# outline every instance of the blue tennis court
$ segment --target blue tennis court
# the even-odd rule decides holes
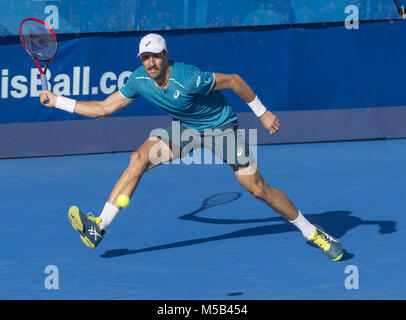
[[[163,165],[146,173],[128,207],[123,209],[96,250],[86,248],[68,222],[67,213],[69,206],[75,204],[83,211],[98,215],[117,179],[128,163],[130,153],[122,153],[61,157],[0,160],[1,223],[0,228],[0,299],[192,299],[248,299],[406,299],[405,263],[406,253],[401,247],[405,236],[404,198],[406,175],[406,140],[379,140],[370,141],[262,146],[258,148],[259,169],[267,182],[285,192],[312,223],[320,224],[332,235],[340,238],[346,253],[342,261],[333,262],[305,242],[299,231],[241,188],[228,165]],[[201,208],[206,199],[216,195],[230,196],[227,202],[208,208]],[[47,287],[52,275],[53,287]]]

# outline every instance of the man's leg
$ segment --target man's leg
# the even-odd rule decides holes
[[[155,137],[151,137],[137,150],[132,154],[129,165],[118,180],[109,197],[100,216],[96,217],[90,214],[86,217],[76,206],[72,206],[69,210],[68,217],[72,227],[80,233],[80,237],[86,246],[93,249],[100,243],[106,230],[112,222],[118,213],[120,209],[116,202],[117,197],[121,194],[132,196],[143,174],[148,170],[160,164],[171,160],[173,156],[171,151],[167,144]]]
[[[299,212],[287,196],[281,191],[266,184],[259,172],[257,168],[255,159],[251,151],[249,146],[245,141],[245,137],[243,133],[239,131],[237,123],[231,123],[219,128],[215,135],[207,137],[211,143],[206,143],[205,147],[208,147],[221,159],[226,163],[228,163],[235,173],[238,180],[241,185],[257,198],[264,202],[275,211],[280,214],[286,219],[290,221],[296,220],[299,216]]]
[[[143,143],[137,150],[132,153],[128,167],[124,171],[114,187],[107,201],[116,205],[117,197],[121,194],[125,194],[131,197],[135,190],[143,174],[147,171],[159,165],[172,159],[172,153],[168,146],[158,138],[152,137]],[[159,162],[152,158],[151,148],[158,148],[162,154],[161,161]]]
[[[240,184],[255,197],[260,200],[264,202],[273,210],[281,215],[289,221],[293,221],[297,219],[299,215],[299,211],[285,193],[275,188],[270,186],[265,182],[260,173],[254,163],[249,167],[245,168],[235,171],[235,174]]]
[[[100,226],[102,230],[106,230],[113,220],[121,208],[119,206],[116,202],[119,195],[124,194],[131,197],[136,189],[144,173],[149,170],[161,164],[169,161],[173,159],[173,155],[168,145],[158,138],[154,137],[151,137],[141,145],[137,150],[132,153],[129,164],[115,185],[100,216],[101,220]]]
[[[253,195],[265,203],[276,212],[280,214],[291,223],[295,225],[302,233],[305,238],[313,243],[323,250],[323,251],[331,260],[336,261],[340,260],[343,255],[343,250],[340,242],[326,233],[323,229],[310,223],[294,205],[288,197],[281,191],[268,185],[261,176],[255,164],[251,165],[251,166],[237,170],[232,166],[235,171],[236,178],[242,186]]]

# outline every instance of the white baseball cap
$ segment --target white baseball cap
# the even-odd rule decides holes
[[[139,52],[138,56],[145,52],[159,53],[163,51],[163,50],[167,51],[166,42],[164,38],[158,34],[150,33],[142,38],[139,45]]]

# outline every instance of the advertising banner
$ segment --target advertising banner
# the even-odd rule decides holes
[[[239,74],[253,89],[269,109],[276,111],[392,107],[404,105],[403,82],[399,63],[403,58],[403,42],[399,41],[406,32],[406,23],[402,20],[394,22],[372,22],[360,25],[359,29],[348,30],[344,25],[316,28],[312,27],[265,29],[252,31],[242,30],[227,30],[212,32],[199,32],[169,31],[160,33],[166,38],[170,59],[194,65],[204,71],[233,74]],[[137,56],[139,40],[146,33],[134,32],[121,34],[59,35],[59,50],[47,73],[49,88],[57,94],[80,100],[102,100],[122,86],[141,62]],[[0,40],[0,123],[82,119],[77,115],[42,106],[39,102],[38,94],[41,89],[40,75],[32,60],[21,46],[18,37],[8,37]],[[137,98],[132,104],[112,116],[164,115],[163,111],[147,102],[142,98]],[[231,90],[223,90],[224,94],[237,112],[250,112],[248,106]]]

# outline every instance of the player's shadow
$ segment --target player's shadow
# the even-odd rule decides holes
[[[100,256],[104,258],[109,258],[145,252],[193,245],[208,242],[237,238],[254,236],[276,234],[294,231],[298,232],[297,228],[280,216],[261,219],[227,219],[202,217],[197,214],[212,207],[222,205],[239,199],[242,195],[236,192],[225,192],[210,197],[204,200],[200,208],[192,212],[180,216],[179,219],[212,224],[237,224],[260,223],[268,223],[272,222],[277,224],[265,225],[247,228],[216,236],[193,239],[170,243],[133,250],[125,249],[108,250]],[[361,225],[375,225],[379,227],[378,233],[383,234],[396,232],[396,221],[366,220],[351,215],[352,211],[342,210],[319,213],[306,213],[305,215],[310,222],[321,226],[331,235],[339,239],[349,231]],[[354,255],[348,252],[344,248],[344,255],[341,261],[350,260]]]

